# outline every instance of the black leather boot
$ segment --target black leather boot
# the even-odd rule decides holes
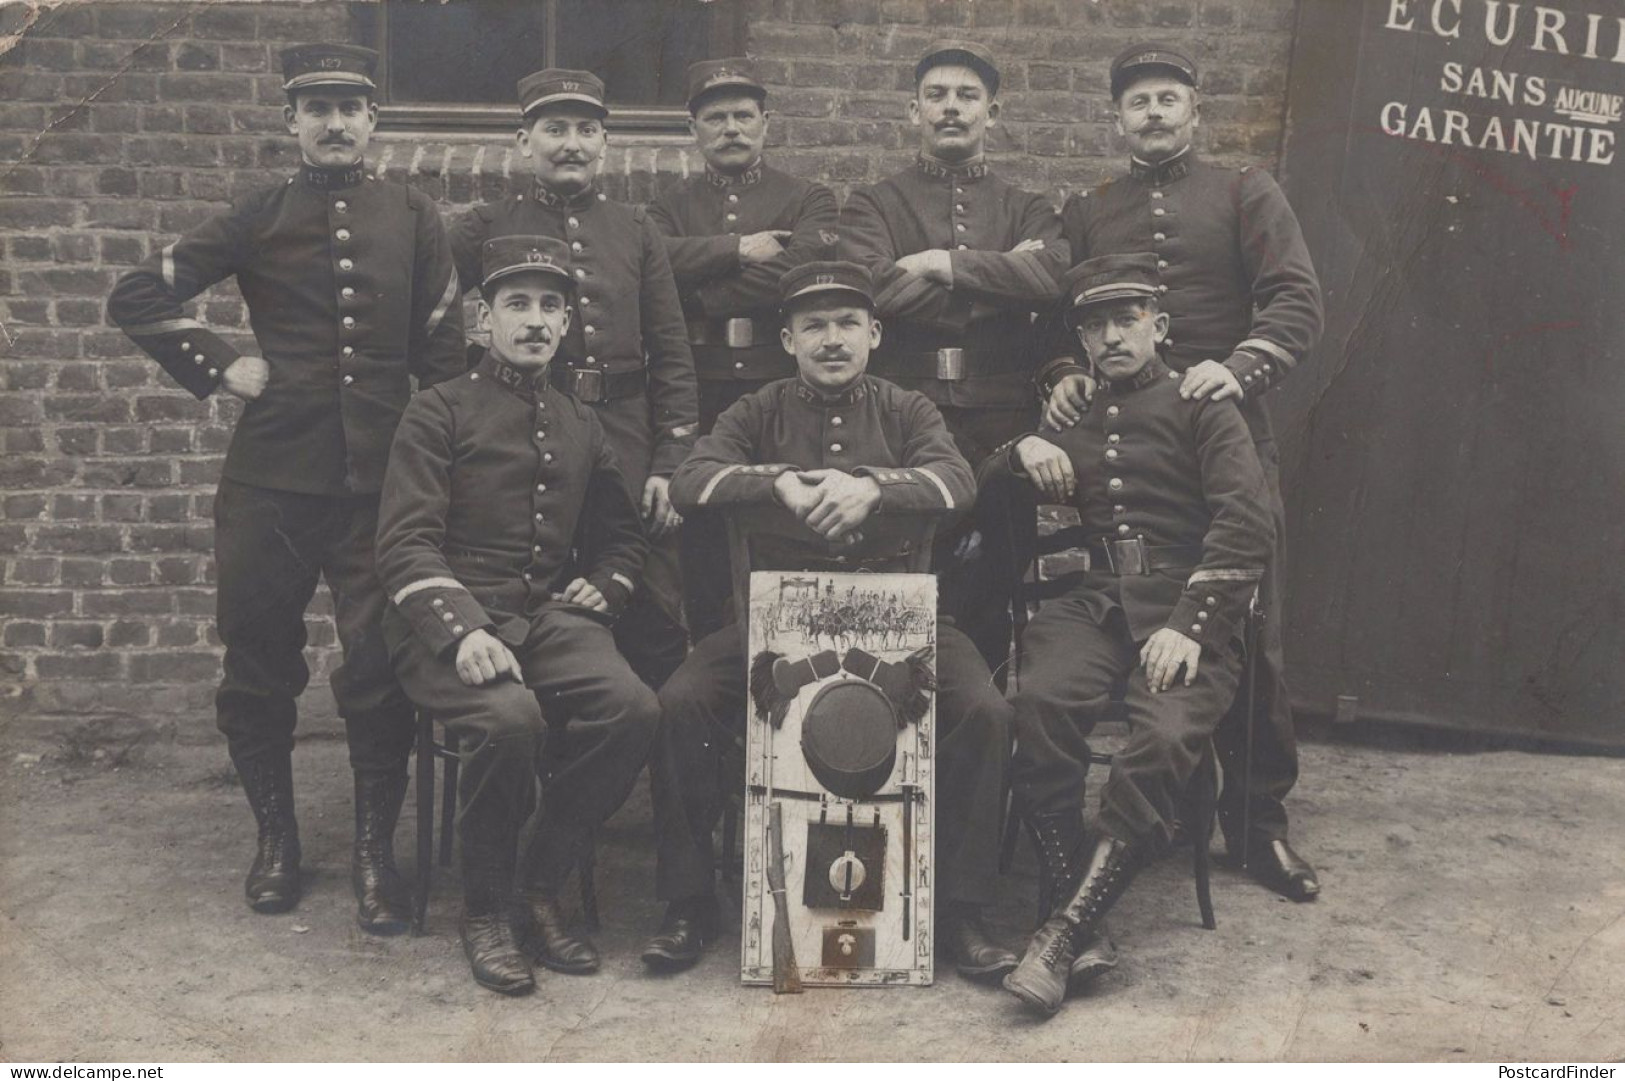
[[[300,849],[294,811],[291,760],[287,755],[265,755],[234,763],[258,826],[257,851],[245,882],[245,893],[249,906],[260,913],[282,913],[294,908],[301,896]]]
[[[506,903],[512,888],[513,841],[512,836],[489,843],[464,843],[461,850],[464,885],[464,913],[460,928],[462,944],[474,978],[479,985],[500,993],[512,995],[528,992],[534,987],[533,971],[519,944]],[[506,840],[506,852],[501,843]]]
[[[1118,953],[1105,921],[1101,920],[1092,936],[1088,936],[1087,940],[1078,942],[1074,959],[1070,967],[1068,986],[1069,991],[1076,991],[1116,968],[1119,962]]]
[[[938,931],[939,941],[950,948],[957,973],[969,979],[988,980],[1005,975],[1015,968],[1018,960],[1014,952],[995,942],[985,924],[981,910],[975,905],[951,902],[944,906]]]
[[[1054,913],[1055,907],[1072,893],[1083,873],[1086,838],[1081,811],[1069,810],[1061,812],[1027,816],[1026,825],[1033,838],[1039,859],[1039,910],[1044,919]]]
[[[1258,835],[1248,846],[1247,870],[1261,883],[1288,899],[1301,903],[1315,900],[1319,895],[1321,887],[1313,866],[1293,849],[1284,838],[1273,839]]]
[[[656,970],[674,971],[689,967],[700,959],[707,944],[715,939],[719,922],[718,904],[713,896],[674,901],[669,904],[660,928],[645,944],[641,956],[645,964]]]
[[[1136,868],[1131,847],[1119,840],[1105,836],[1097,842],[1081,881],[1067,902],[1039,928],[1014,972],[1005,977],[1003,986],[1035,1010],[1053,1017],[1063,1002],[1079,943],[1098,931],[1101,920],[1125,890]]]
[[[597,971],[600,965],[599,952],[587,937],[571,933],[557,900],[591,831],[583,827],[542,820],[532,837],[521,873],[525,885],[519,895],[520,917],[528,930],[523,942],[526,952],[534,961],[558,972],[569,974],[589,974]]]
[[[408,783],[407,774],[355,772],[355,836],[352,858],[352,886],[358,905],[358,923],[362,930],[375,935],[399,935],[410,929],[410,894],[394,863],[393,836]]]
[[[523,892],[520,897],[524,916],[528,922],[528,932],[524,944],[525,951],[534,961],[563,974],[582,975],[595,973],[600,968],[600,956],[594,944],[586,937],[571,932],[555,895],[532,888]]]

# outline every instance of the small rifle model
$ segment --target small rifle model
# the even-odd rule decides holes
[[[774,906],[774,922],[772,934],[772,959],[773,987],[775,994],[800,994],[804,990],[795,956],[788,911],[784,865],[785,861],[782,831],[782,804],[775,801],[768,806],[767,836],[769,851],[768,856],[767,879]]]

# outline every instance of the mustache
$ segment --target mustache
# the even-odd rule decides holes
[[[525,332],[516,339],[517,344],[527,344],[532,343],[547,344],[553,341],[552,333],[544,329],[539,329]]]
[[[841,349],[830,351],[821,351],[815,354],[814,360],[822,361],[846,361],[851,359],[852,355],[850,351],[845,349]]]
[[[349,145],[354,142],[353,138],[344,133],[324,135],[319,141],[319,145]]]

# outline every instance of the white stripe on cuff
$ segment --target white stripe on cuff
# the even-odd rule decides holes
[[[462,584],[454,578],[444,577],[432,577],[413,582],[402,588],[392,597],[393,603],[400,605],[403,600],[414,594],[428,589],[439,588],[466,589]]]

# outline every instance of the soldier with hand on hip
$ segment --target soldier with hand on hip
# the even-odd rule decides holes
[[[225,648],[224,675],[216,697],[218,723],[258,824],[258,848],[244,888],[254,910],[281,913],[299,902],[302,884],[291,762],[298,697],[307,684],[305,611],[322,578],[330,588],[343,663],[332,675],[332,689],[346,729],[355,785],[355,838],[351,873],[363,931],[396,934],[409,927],[408,893],[395,868],[391,841],[407,783],[406,763],[414,740],[414,713],[391,670],[380,627],[387,600],[376,575],[373,543],[388,449],[415,380],[425,387],[456,375],[464,367],[460,291],[447,238],[431,198],[368,173],[364,157],[377,120],[374,51],[345,44],[311,44],[282,52],[287,129],[298,140],[302,160],[297,173],[240,199],[120,278],[109,300],[109,316],[181,385],[201,399],[221,389],[246,403],[230,444],[215,501],[217,628]],[[185,302],[226,278],[236,278],[261,355],[242,354],[182,309]]]

